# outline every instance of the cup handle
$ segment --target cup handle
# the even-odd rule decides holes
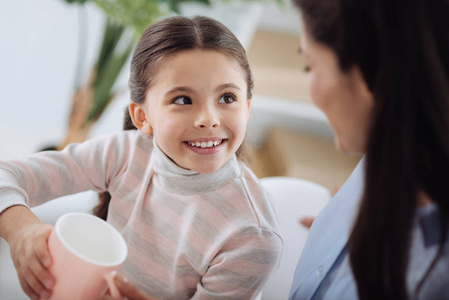
[[[114,300],[123,300],[123,298],[121,294],[114,281],[115,276],[116,278],[117,272],[118,271],[113,271],[111,272],[105,273],[104,276],[103,276],[106,281],[108,285],[109,289],[111,295]]]

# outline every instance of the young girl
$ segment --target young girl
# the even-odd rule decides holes
[[[22,288],[32,298],[49,296],[55,280],[47,270],[52,261],[45,244],[52,227],[41,223],[26,206],[39,204],[54,198],[91,189],[100,192],[108,191],[111,195],[107,221],[121,231],[129,247],[128,258],[119,272],[148,296],[164,299],[250,299],[259,293],[264,283],[279,261],[282,245],[272,206],[259,185],[255,176],[236,156],[242,143],[249,114],[252,80],[245,51],[232,33],[220,23],[205,17],[188,18],[172,17],[149,26],[137,44],[131,63],[129,112],[137,131],[125,131],[89,140],[81,144],[71,144],[60,152],[44,152],[22,159],[0,163],[0,235],[9,243]]]

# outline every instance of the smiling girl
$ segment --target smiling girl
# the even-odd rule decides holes
[[[161,299],[250,299],[256,296],[279,261],[282,245],[272,205],[259,185],[256,177],[238,157],[245,134],[250,106],[252,79],[245,51],[233,34],[220,23],[205,17],[188,18],[172,17],[149,26],[137,45],[131,62],[129,114],[137,130],[121,132],[89,140],[81,144],[72,144],[62,151],[39,153],[25,159],[0,163],[0,235],[9,243],[22,288],[32,298],[49,296],[55,280],[48,270],[52,261],[45,244],[52,227],[41,223],[26,206],[37,205],[54,198],[87,190],[111,193],[107,221],[120,230],[129,247],[129,255],[120,272],[131,283],[148,296]]]

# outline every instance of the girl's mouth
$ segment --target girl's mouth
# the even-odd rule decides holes
[[[205,141],[201,141],[191,142],[187,141],[186,144],[187,142],[190,146],[200,148],[210,148],[218,146],[224,141],[222,138],[221,140],[217,140],[211,141],[213,140]]]
[[[210,139],[201,139],[188,141],[184,141],[184,144],[191,150],[195,153],[197,154],[204,155],[210,155],[214,154],[219,153],[224,146],[228,140],[229,139],[225,139],[214,138]]]

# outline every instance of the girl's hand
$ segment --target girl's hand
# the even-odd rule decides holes
[[[52,226],[47,224],[40,223],[29,225],[21,229],[10,238],[10,249],[15,268],[16,268],[20,284],[25,293],[32,299],[38,299],[39,297],[46,299],[50,297],[52,288],[54,284],[55,280],[48,270],[51,264],[51,257],[47,245],[48,238],[52,230]]]
[[[47,245],[47,241],[53,227],[50,225],[41,223],[31,212],[29,209],[23,206],[16,206],[4,211],[1,215],[0,229],[2,228],[3,237],[9,243],[11,255],[23,291],[32,299],[44,299],[49,298],[55,280],[48,270],[51,264],[51,257]]]
[[[115,283],[117,287],[120,291],[121,295],[127,299],[132,300],[158,300],[155,298],[151,297],[147,295],[135,286],[126,280],[122,277],[122,276],[118,275],[114,278]],[[114,298],[108,292],[100,299],[103,300],[114,300]]]

